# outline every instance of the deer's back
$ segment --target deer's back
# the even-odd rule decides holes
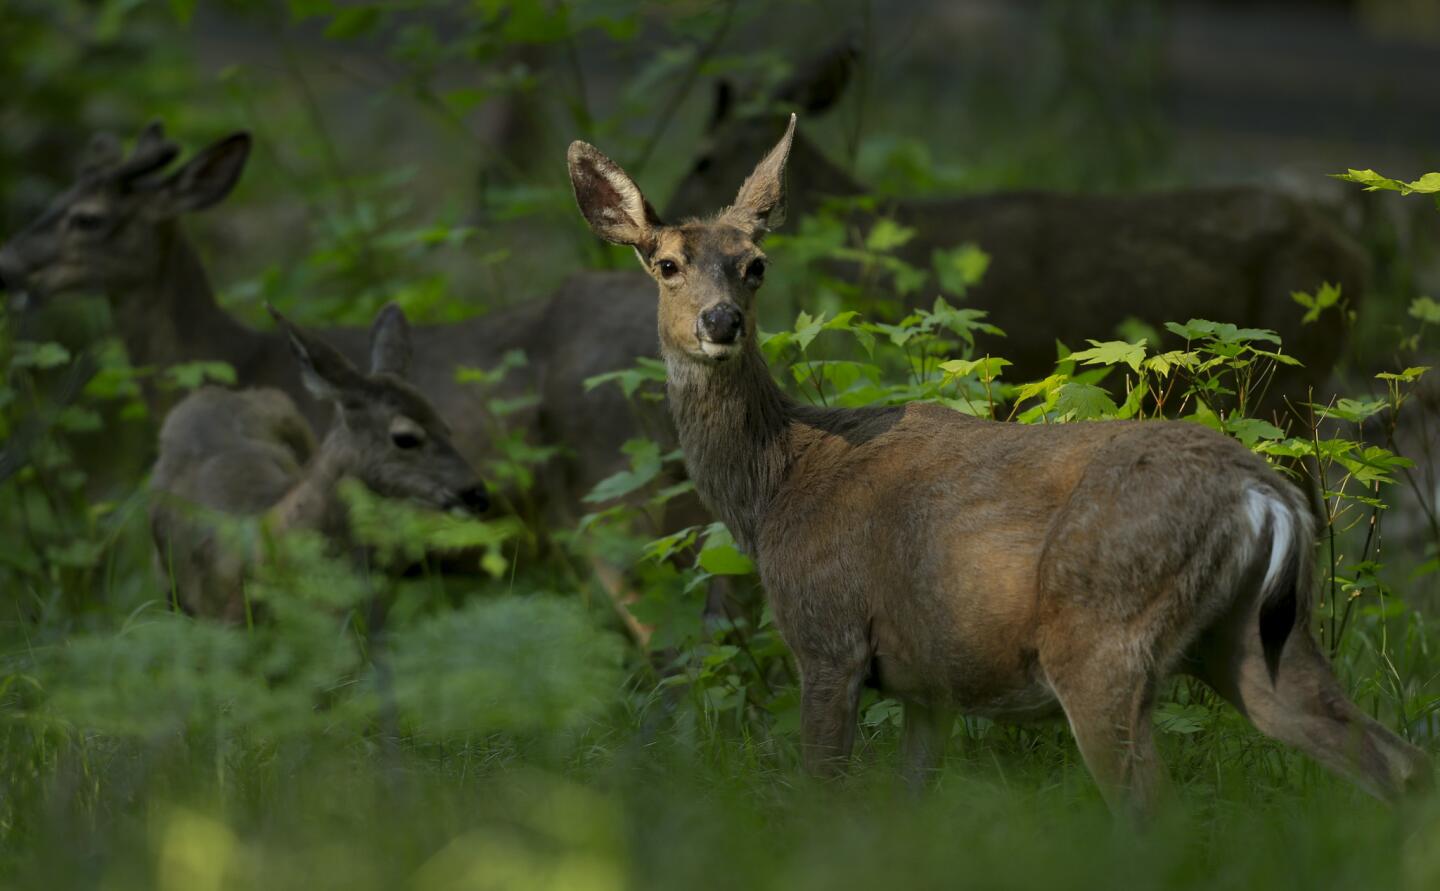
[[[1364,284],[1365,260],[1357,245],[1317,209],[1280,193],[1253,189],[1208,188],[1118,196],[1015,192],[901,205],[900,216],[920,234],[902,250],[924,266],[934,248],[974,241],[990,254],[991,264],[979,285],[966,298],[967,304],[983,308],[1008,337],[995,347],[1017,363],[1020,377],[1042,377],[1054,364],[1056,338],[1076,349],[1086,338],[1105,339],[1114,336],[1118,325],[1132,316],[1157,327],[1165,322],[1204,318],[1279,331],[1286,348],[1321,375],[1337,360],[1343,325],[1334,311],[1312,326],[1300,324],[1301,310],[1289,296],[1295,290],[1313,291],[1326,282],[1340,284],[1346,297],[1358,300]]]
[[[657,306],[654,281],[641,272],[586,272],[569,279],[548,303],[544,326],[546,334],[541,425],[543,438],[564,445],[570,453],[556,470],[559,497],[574,509],[597,483],[628,466],[621,448],[630,438],[647,437],[660,441],[662,451],[670,451],[676,442],[672,419],[664,401],[654,401],[638,396],[630,400],[614,382],[586,390],[585,380],[604,374],[634,368],[641,358],[658,359],[659,349],[655,329]]]
[[[191,393],[167,415],[160,436],[159,456],[151,478],[150,524],[160,570],[188,611],[237,621],[244,616],[240,581],[244,555],[222,545],[215,518],[257,515],[278,502],[299,480],[302,467],[316,449],[309,426],[286,394],[275,389],[227,390],[208,386]]]
[[[150,487],[164,496],[226,513],[254,514],[272,505],[298,480],[301,468],[316,449],[311,428],[286,394],[274,389],[231,390],[205,386],[191,394],[169,413],[161,430],[159,453]]]
[[[1237,511],[1246,485],[1271,487],[1304,509],[1303,501],[1258,458],[1234,441],[1194,424],[1179,422],[1101,422],[1060,425],[1019,425],[978,420],[933,405],[871,411],[857,422],[839,423],[818,411],[794,428],[799,457],[762,525],[757,562],[781,628],[796,651],[834,647],[852,629],[866,629],[863,645],[872,648],[882,685],[894,692],[952,702],[975,712],[1017,718],[1046,713],[1055,705],[1035,667],[1037,636],[1078,609],[1094,621],[1104,616],[1112,633],[1145,609],[1146,598],[1165,594],[1209,528],[1234,529],[1238,540],[1245,518]]]

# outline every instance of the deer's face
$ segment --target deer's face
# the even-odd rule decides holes
[[[13,294],[41,298],[73,291],[105,290],[111,287],[131,285],[143,280],[154,266],[158,255],[157,236],[154,223],[144,215],[145,203],[141,196],[125,192],[109,178],[91,178],[83,179],[53,201],[41,215],[0,248],[0,283]]]
[[[415,502],[436,509],[460,509],[477,515],[490,505],[486,489],[475,470],[454,448],[449,428],[424,396],[404,380],[411,352],[408,322],[397,306],[383,308],[371,328],[371,371],[365,375],[334,347],[271,311],[287,335],[302,370],[303,383],[318,398],[332,402],[339,409],[323,449],[341,462],[344,471],[381,496]]]
[[[335,429],[329,435],[349,454],[350,474],[379,495],[443,510],[458,509],[477,515],[488,509],[489,498],[482,480],[453,445],[449,428],[424,398],[407,383],[389,374],[369,375],[361,392],[342,396]]]
[[[659,328],[662,347],[667,357],[681,357],[708,364],[720,364],[740,353],[755,336],[754,307],[756,293],[763,281],[767,262],[759,244],[765,232],[783,223],[785,211],[784,168],[794,136],[795,119],[792,114],[786,133],[746,178],[733,203],[712,218],[670,226],[662,225],[638,188],[619,166],[585,142],[572,143],[568,160],[577,202],[595,233],[608,241],[631,246],[660,288]]]
[[[131,155],[123,158],[115,140],[102,136],[93,140],[74,184],[59,196],[32,222],[0,247],[0,287],[18,296],[38,299],[76,291],[110,291],[139,285],[154,277],[162,248],[162,227],[181,213],[209,206],[225,197],[234,186],[248,155],[249,137],[239,133],[208,148],[177,170],[166,175],[165,169],[179,152],[177,146],[165,140],[157,124],[144,130]]]
[[[659,285],[659,325],[662,342],[670,353],[685,355],[700,361],[723,362],[741,350],[744,344],[755,336],[755,296],[765,276],[766,257],[748,233],[732,225],[717,223],[695,223],[659,229],[646,267]]]

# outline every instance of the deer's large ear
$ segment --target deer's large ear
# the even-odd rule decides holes
[[[301,366],[302,381],[309,392],[318,399],[326,401],[342,401],[346,393],[352,393],[363,389],[367,381],[346,357],[328,343],[293,324],[268,303],[267,309],[285,335],[292,351]]]
[[[251,146],[251,139],[248,133],[240,132],[231,135],[206,148],[155,187],[158,193],[160,214],[171,216],[204,209],[224,199],[234,188],[247,162]]]
[[[570,177],[577,204],[595,234],[606,241],[635,247],[642,253],[648,253],[654,237],[655,229],[661,225],[657,214],[630,177],[614,162],[588,143],[576,141],[570,145],[567,155]]]
[[[407,318],[399,306],[393,303],[382,308],[371,327],[371,374],[385,373],[404,378],[408,373],[412,353],[410,330]]]
[[[792,112],[786,131],[777,144],[761,161],[741,187],[733,205],[722,214],[725,220],[752,233],[755,238],[782,225],[786,215],[785,169],[795,132],[796,117]]]

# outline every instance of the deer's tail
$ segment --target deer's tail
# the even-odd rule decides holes
[[[1276,676],[1284,646],[1291,634],[1310,616],[1313,581],[1313,558],[1311,544],[1314,539],[1314,518],[1297,493],[1282,493],[1267,486],[1248,488],[1244,497],[1244,506],[1259,546],[1255,558],[1264,568],[1260,591],[1259,630],[1266,663],[1272,682]]]

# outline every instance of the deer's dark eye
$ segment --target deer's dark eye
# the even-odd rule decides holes
[[[80,232],[92,233],[101,230],[105,225],[107,221],[106,217],[100,213],[85,211],[78,211],[70,214],[68,218],[68,224],[71,229]]]
[[[756,258],[747,265],[744,275],[746,280],[753,286],[758,286],[763,280],[766,268],[766,261],[762,258]]]
[[[678,274],[679,270],[679,266],[675,261],[667,259],[662,259],[656,264],[662,278],[670,278]]]
[[[391,434],[393,444],[398,448],[407,450],[419,448],[423,443],[423,437],[414,432],[406,431],[396,431]]]

